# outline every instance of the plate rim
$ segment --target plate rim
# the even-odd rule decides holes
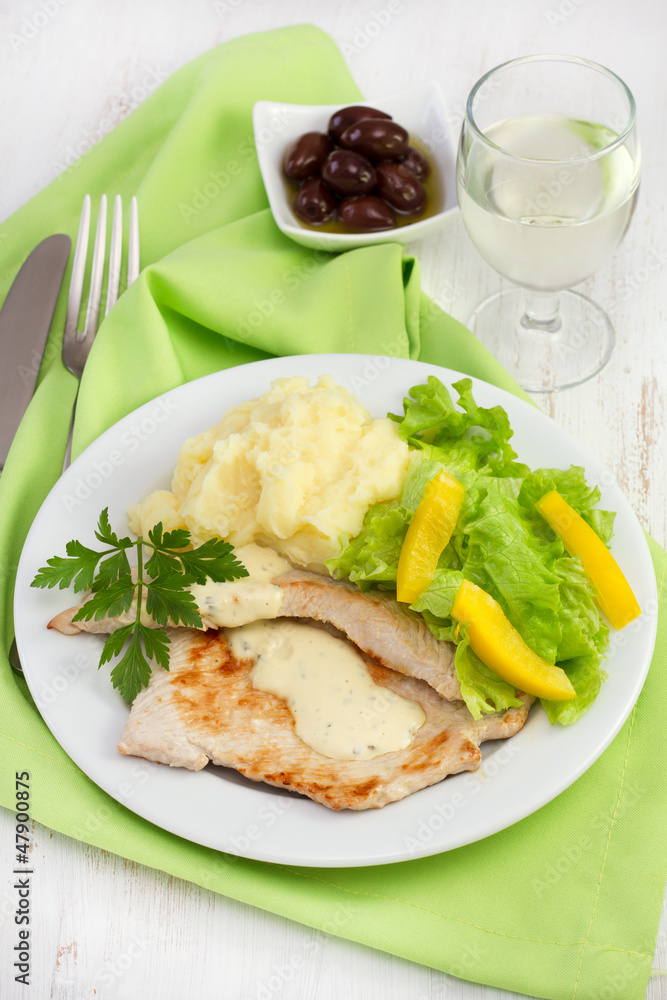
[[[328,371],[330,365],[339,365],[348,368],[358,365],[377,365],[380,359],[399,364],[399,369],[405,372],[403,393],[416,383],[408,373],[414,366],[415,378],[421,377],[420,373],[437,375],[448,387],[459,377],[472,377],[474,392],[476,383],[500,395],[499,401],[502,405],[503,397],[522,408],[534,409],[556,432],[556,437],[584,455],[594,468],[602,468],[601,464],[583,448],[574,436],[562,428],[539,408],[534,408],[532,403],[490,382],[447,368],[429,363],[379,355],[345,354],[309,354],[277,357],[221,370],[184,383],[149,400],[113,424],[85,449],[49,492],[33,522],[22,551],[17,573],[14,606],[17,644],[22,661],[26,665],[25,678],[38,705],[39,701],[32,682],[37,686],[38,679],[29,665],[30,655],[23,629],[23,602],[26,598],[26,575],[32,576],[35,570],[27,568],[28,559],[23,555],[31,552],[29,542],[39,530],[53,497],[65,478],[82,468],[87,458],[114,436],[128,422],[172,393],[193,393],[205,383],[213,386],[220,380],[225,381],[231,373],[243,370],[251,381],[255,372],[259,373],[259,381],[266,372],[274,372],[259,386],[263,393],[273,378],[304,374],[311,382],[317,377],[312,369],[307,374],[299,369],[304,366],[311,369],[317,365],[320,373]],[[231,850],[228,845],[223,847],[174,828],[144,811],[129,806],[132,811],[159,827],[191,841],[230,854],[237,854],[242,857],[282,864],[296,864],[306,867],[351,867],[394,863],[432,855],[473,843],[499,832],[533,813],[555,798],[578,779],[604,752],[623,726],[639,696],[649,668],[653,653],[657,624],[656,615],[647,618],[649,640],[644,665],[635,683],[636,691],[622,712],[617,714],[613,725],[602,740],[598,739],[595,745],[581,761],[575,773],[569,772],[559,781],[553,782],[536,795],[530,808],[522,811],[508,822],[500,820],[495,824],[491,822],[476,836],[450,837],[445,846],[436,838],[436,843],[424,843],[421,849],[383,854],[377,844],[375,851],[356,857],[347,856],[303,858],[266,849],[248,852]],[[90,773],[78,758],[80,754],[71,752],[69,739],[66,733],[61,739],[61,728],[57,720],[48,718],[40,707],[46,725],[64,750],[94,783],[118,802],[127,807],[128,803]],[[625,517],[629,514],[632,528],[639,530],[643,545],[642,555],[651,569],[653,598],[658,593],[649,550],[640,524],[613,476],[608,486],[617,491],[622,500]],[[314,803],[309,803],[325,813],[328,821],[333,813]],[[361,817],[370,813],[384,813],[383,809],[354,814]],[[442,781],[428,788],[435,789],[443,787]],[[350,813],[346,811],[332,816],[340,817]],[[407,802],[414,799],[414,795],[400,801]],[[402,803],[389,804],[392,810]],[[55,591],[63,596],[71,591]],[[176,443],[176,451],[182,442],[182,437]],[[334,376],[339,385],[340,372]],[[146,763],[142,758],[129,759]],[[463,772],[473,776],[479,772]],[[248,792],[255,792],[256,788],[249,788]],[[299,796],[300,801],[311,801]],[[271,786],[261,786],[262,791]],[[292,370],[283,371],[289,365]],[[194,772],[185,772],[190,777]],[[205,774],[206,769],[196,775]],[[48,558],[49,554],[39,558]]]

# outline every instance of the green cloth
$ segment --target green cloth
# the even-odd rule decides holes
[[[55,830],[301,922],[471,980],[546,998],[645,998],[665,882],[666,774],[663,723],[667,689],[665,604],[654,661],[644,690],[621,734],[581,779],[536,814],[481,842],[436,857],[362,869],[307,869],[236,859],[188,842],[149,824],[105,795],[69,760],[42,721],[22,681],[12,673],[4,655],[13,635],[11,606],[14,574],[23,541],[40,503],[59,475],[76,383],[60,362],[59,349],[67,296],[62,293],[37,390],[0,480],[1,601],[0,724],[2,759],[0,802],[12,809],[15,771],[30,770],[33,817]],[[345,104],[360,96],[332,40],[311,26],[300,26],[237,39],[207,53],[176,73],[121,125],[3,225],[0,246],[0,300],[29,251],[45,236],[61,230],[75,238],[83,194],[139,195],[144,273],[101,326],[81,385],[74,451],[78,452],[117,419],[145,401],[181,383],[213,371],[278,354],[354,351],[410,357],[459,369],[517,392],[517,387],[468,332],[420,294],[418,265],[394,243],[331,256],[306,250],[281,235],[272,221],[252,146],[251,109],[256,99]],[[658,580],[664,579],[666,554],[651,542]]]

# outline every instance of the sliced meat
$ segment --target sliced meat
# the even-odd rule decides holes
[[[307,746],[296,734],[291,713],[283,700],[254,688],[248,676],[253,662],[233,658],[224,633],[180,629],[171,631],[170,672],[154,666],[149,686],[137,696],[118,746],[121,752],[197,771],[209,763],[231,767],[251,779],[298,792],[335,810],[378,808],[443,779],[448,774],[477,769],[481,759],[479,745],[485,740],[510,737],[524,725],[532,699],[525,696],[524,706],[475,721],[462,703],[443,701],[427,683],[366,660],[374,681],[421,705],[427,719],[409,747],[368,760],[342,761],[327,758]]]
[[[82,603],[61,612],[48,622],[47,628],[57,630],[64,634],[73,635],[81,632],[106,634],[110,633],[120,626],[134,622],[136,618],[136,612],[132,610],[126,613],[112,618],[105,617],[98,620],[80,621],[76,622],[72,621],[73,617],[81,609]],[[151,620],[145,623],[150,626],[160,627]]]
[[[284,591],[278,615],[285,617],[307,619],[332,625],[377,662],[403,674],[424,680],[446,699],[461,700],[461,691],[455,668],[455,644],[437,640],[420,616],[382,592],[363,592],[353,586],[312,573],[296,570],[277,576],[267,589],[276,584]],[[134,611],[122,618],[72,622],[73,617],[79,609],[79,605],[61,613],[50,622],[48,627],[70,634],[80,631],[95,632],[110,632],[118,625],[133,620]],[[213,627],[213,623],[202,614],[204,628]]]
[[[420,616],[385,593],[377,591],[363,592],[350,585],[308,572],[294,570],[276,577],[273,582],[281,587],[284,595],[280,610],[281,616],[302,618],[331,624],[343,633],[359,648],[379,663],[406,675],[424,680],[444,698],[451,700],[461,700],[461,691],[455,668],[455,644],[436,639]]]
[[[132,608],[127,612],[117,616],[111,617],[106,616],[98,620],[93,619],[74,622],[73,619],[88,598],[84,601],[61,612],[48,622],[47,628],[57,630],[64,634],[73,635],[79,632],[109,634],[122,625],[130,624],[136,620],[136,609]],[[200,610],[203,626],[202,631],[217,627],[202,614]],[[150,617],[146,616],[143,622],[147,627],[154,628],[162,627]]]

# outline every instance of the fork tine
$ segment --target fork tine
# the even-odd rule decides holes
[[[122,246],[122,200],[119,194],[115,196],[110,248],[110,255],[108,281],[105,315],[107,315],[117,300],[120,281]]]
[[[82,295],[89,235],[91,203],[90,195],[86,195],[83,202],[76,244],[69,292],[65,332],[65,337],[76,336],[77,327]]]
[[[101,198],[93,256],[89,299],[84,331],[81,340],[94,335],[97,329],[99,315],[105,255],[106,232],[107,198],[105,193]]]
[[[140,243],[138,213],[138,208],[136,196],[133,196],[131,200],[128,254],[128,262],[127,287],[129,287],[139,275],[140,267]]]

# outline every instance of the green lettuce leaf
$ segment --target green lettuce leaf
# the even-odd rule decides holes
[[[456,651],[455,666],[463,697],[473,718],[480,719],[482,714],[505,710],[511,707],[520,707],[522,702],[516,695],[515,688],[502,679],[485,665],[470,647],[467,626],[463,624],[459,629],[459,640]]]
[[[593,506],[600,500],[600,492],[597,486],[591,487],[586,483],[584,469],[579,466],[572,466],[567,470],[541,468],[527,475],[521,487],[520,501],[528,513],[535,520],[536,529],[546,532],[546,523],[534,506],[536,501],[552,490],[557,490],[569,505],[586,520],[607,545],[611,541],[615,513],[599,509]]]
[[[373,582],[378,586],[388,585],[394,590],[401,546],[412,514],[398,504],[379,504],[371,507],[366,513],[361,532],[351,540],[346,537],[341,538],[342,551],[339,557],[327,561],[326,567],[335,579],[348,579],[357,584],[361,590],[368,590]]]
[[[607,676],[606,672],[601,670],[599,658],[595,653],[587,656],[580,656],[558,664],[567,674],[577,694],[577,698],[569,701],[552,701],[541,698],[541,702],[552,724],[570,725],[576,721],[585,713],[595,700],[599,692],[601,684]]]
[[[432,582],[417,599],[411,607],[421,613],[428,611],[439,620],[447,620],[451,625],[451,610],[458,590],[463,578],[463,574],[460,570],[444,567],[439,564]],[[436,638],[443,638],[440,634]]]
[[[614,513],[598,509],[600,490],[587,484],[582,467],[530,469],[519,461],[510,443],[512,430],[503,407],[479,407],[473,398],[471,379],[460,379],[453,387],[458,393],[457,404],[441,381],[431,376],[425,385],[413,387],[404,402],[404,417],[388,415],[399,424],[399,434],[414,450],[399,501],[375,506],[368,510],[361,533],[354,538],[341,538],[342,554],[327,564],[332,575],[353,581],[361,588],[394,589],[400,552],[407,528],[424,494],[427,483],[444,468],[458,478],[465,487],[464,502],[452,537],[441,555],[433,581],[412,606],[439,640],[457,642],[456,667],[466,704],[476,719],[484,712],[500,711],[519,704],[513,688],[480,661],[469,645],[466,626],[457,629],[450,612],[459,586],[464,576],[492,595],[529,647],[548,662],[564,668],[577,692],[577,698],[568,702],[542,701],[551,722],[567,725],[579,718],[594,701],[605,675],[600,665],[608,644],[608,630],[599,613],[593,587],[577,556],[572,558],[534,505],[545,493],[556,489],[608,544],[612,536]]]
[[[556,657],[558,663],[582,656],[597,655],[599,659],[607,650],[609,633],[608,627],[602,619],[595,601],[595,590],[578,557],[563,556],[553,562],[553,569],[559,580],[560,612],[562,623],[562,631]]]
[[[512,625],[519,631],[527,645],[550,663],[554,664],[561,633],[559,579],[551,567],[553,560],[564,552],[560,540],[549,541],[536,537],[517,497],[519,485],[516,480],[488,478],[485,482],[485,493],[463,528],[468,541],[463,563],[464,575],[497,600]]]
[[[509,442],[513,434],[505,409],[498,405],[488,408],[479,406],[473,398],[471,378],[464,378],[452,384],[459,396],[457,409],[446,387],[435,376],[430,376],[426,384],[414,387],[410,391],[410,396],[404,399],[404,417],[389,414],[390,418],[399,422],[399,432],[402,438],[415,447],[432,444],[441,449],[448,468],[453,473],[489,465],[496,475],[525,475],[529,470],[526,466],[513,463],[516,455]]]
[[[470,424],[466,414],[456,409],[447,388],[434,376],[429,376],[426,384],[410,388],[409,397],[404,398],[404,417],[389,414],[389,418],[399,422],[399,434],[405,440],[411,442],[416,438],[418,442],[428,432],[427,440],[432,440],[435,432],[446,433],[452,437],[460,437]],[[471,385],[470,380],[462,380],[467,382]]]

